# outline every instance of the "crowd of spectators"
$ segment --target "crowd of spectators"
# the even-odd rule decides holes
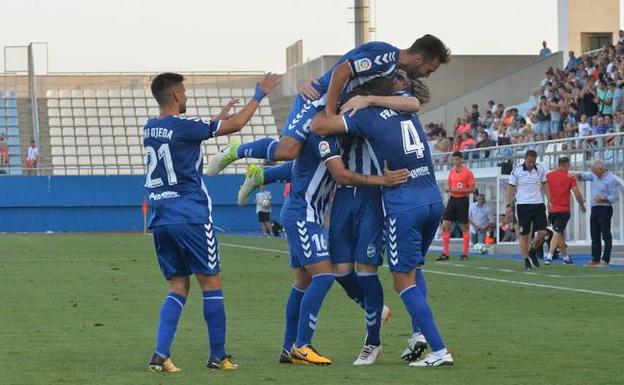
[[[465,108],[464,115],[458,117],[453,128],[447,133],[441,124],[431,123],[426,126],[430,147],[434,153],[460,151],[467,149],[526,143],[518,152],[523,153],[528,149],[533,149],[539,152],[544,151],[543,144],[533,144],[536,142],[569,138],[579,138],[568,145],[562,144],[564,150],[582,150],[589,160],[597,148],[604,149],[601,153],[602,157],[609,157],[608,148],[616,145],[616,137],[607,137],[601,140],[583,139],[585,136],[620,132],[624,131],[624,102],[622,92],[624,85],[624,32],[620,32],[621,37],[615,45],[608,46],[598,52],[577,57],[571,50],[568,54],[569,59],[565,68],[548,68],[540,85],[526,104],[524,116],[520,115],[518,108],[506,106],[491,99],[483,109],[475,103],[470,109]],[[491,150],[471,153],[472,158],[489,158]],[[499,152],[499,156],[510,157],[513,153]]]

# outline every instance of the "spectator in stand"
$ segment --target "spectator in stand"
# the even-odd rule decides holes
[[[476,143],[476,148],[481,148],[494,147],[498,144],[490,138],[488,133],[484,131],[480,133],[480,138],[479,142]],[[486,151],[482,151],[478,153],[477,152],[478,157],[483,158],[489,158],[490,156],[490,151],[488,150]]]
[[[4,134],[0,134],[0,173],[5,173],[7,172],[3,169],[9,165],[10,150],[6,143],[6,137]]]
[[[608,171],[602,161],[594,161],[591,167],[591,171],[576,175],[580,181],[587,181],[591,182],[591,199],[590,230],[592,242],[592,260],[588,265],[600,267],[605,267],[609,265],[611,253],[612,245],[611,223],[613,214],[613,204],[619,200],[619,191],[622,187],[613,174]],[[604,242],[604,251],[602,250],[601,237]]]
[[[461,140],[459,146],[459,151],[464,151],[470,149],[472,149],[476,147],[476,141],[469,135],[470,134],[465,132],[461,134]]]
[[[617,86],[615,82],[612,82],[608,84],[612,87],[612,114],[616,114],[618,112],[622,111],[622,93],[621,86]]]
[[[460,135],[464,133],[472,134],[472,129],[471,125],[465,117],[460,118],[460,123],[456,130],[455,135]]]
[[[548,104],[543,96],[538,105],[537,116],[538,123],[534,133],[542,135],[547,135],[549,131],[551,118],[549,109]]]
[[[470,122],[473,133],[477,131],[478,125],[480,119],[480,115],[477,104],[473,104],[471,108],[470,115]]]
[[[598,110],[598,99],[592,83],[588,81],[583,88],[581,93],[581,97],[577,100],[577,104],[579,107],[579,112],[586,115],[591,118],[597,114]]]
[[[613,132],[620,132],[622,131],[622,127],[624,123],[624,113],[620,111],[619,111],[615,113],[615,116],[613,122]]]
[[[613,93],[611,87],[607,86],[607,82],[605,80],[601,79],[598,87],[596,93],[598,100],[598,112],[602,115],[611,115],[612,111],[612,103]]]
[[[576,57],[575,56],[574,51],[569,51],[569,59],[567,64],[565,68],[565,71],[570,71],[578,66],[580,62],[580,59]]]
[[[550,113],[550,128],[548,133],[544,134],[546,138],[549,134],[552,139],[556,139],[560,131],[561,123],[561,118],[562,102],[555,96],[553,96],[548,104],[548,108]]]
[[[493,118],[492,111],[488,110],[487,110],[481,120],[481,124],[483,124],[486,129],[492,128],[491,127],[493,123]]]
[[[542,47],[539,52],[539,56],[544,57],[550,56],[552,54],[551,50],[547,47],[547,42],[545,41],[542,42]]]
[[[451,142],[447,137],[446,131],[441,131],[437,137],[437,140],[434,147],[436,151],[442,153],[450,152]]]
[[[477,194],[477,201],[472,203],[469,210],[469,220],[471,227],[471,239],[473,244],[480,243],[485,243],[485,237],[488,231],[494,227],[494,214],[490,206],[486,202],[484,194]]]
[[[580,122],[578,126],[578,133],[579,137],[587,136],[591,135],[592,129],[591,125],[588,120],[588,116],[584,114],[582,116],[581,114]]]
[[[31,140],[26,160],[26,175],[37,175],[37,169],[39,157],[39,151],[34,140]]]
[[[598,135],[605,134],[609,132],[609,126],[607,125],[604,117],[599,115],[596,120],[597,120],[597,124],[593,127],[592,128],[591,134],[594,135]]]
[[[618,34],[619,36],[617,42],[620,44],[624,44],[624,30],[619,30]]]

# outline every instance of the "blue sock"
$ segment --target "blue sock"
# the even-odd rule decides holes
[[[425,298],[426,301],[428,290],[427,283],[424,276],[422,269],[416,269],[416,274],[415,272],[416,280],[416,285],[421,292]],[[412,323],[413,333],[420,333],[420,330],[414,318],[412,318]]]
[[[271,161],[275,161],[275,157],[274,157],[278,142],[272,138],[264,138],[252,142],[241,144],[238,148],[237,154],[238,158],[244,158],[267,159]]]
[[[185,297],[176,293],[170,292],[164,300],[161,307],[159,323],[157,333],[157,338],[155,352],[164,358],[170,357],[170,347],[175,336],[178,323],[180,316],[186,301]]]
[[[358,281],[358,278],[355,272],[353,270],[347,274],[339,276],[340,275],[335,275],[335,279],[343,288],[348,296],[364,310],[365,302],[364,292]]]
[[[266,185],[277,182],[290,182],[292,173],[293,161],[290,161],[278,166],[267,168],[264,169],[264,184]]]
[[[300,347],[310,344],[315,330],[317,326],[317,322],[319,313],[323,300],[333,284],[334,278],[332,273],[313,275],[311,283],[306,290],[301,302],[296,341],[295,346]]]
[[[380,338],[381,318],[384,302],[384,297],[383,288],[380,281],[378,273],[371,273],[357,272],[357,278],[363,290],[365,299],[365,305],[367,336],[365,344],[370,345],[380,345],[381,343]]]
[[[401,292],[400,296],[403,301],[408,312],[412,318],[412,320],[416,319],[417,324],[431,347],[432,351],[437,351],[445,348],[445,346],[441,336],[436,326],[431,309],[426,301],[425,297],[416,285],[413,285]]]
[[[294,285],[291,289],[286,305],[285,320],[285,328],[283,349],[289,353],[296,340],[300,309],[302,299],[306,290],[297,289]]]
[[[211,357],[221,360],[225,358],[226,317],[222,289],[215,290],[203,291],[203,305],[204,317],[207,325],[208,331]]]

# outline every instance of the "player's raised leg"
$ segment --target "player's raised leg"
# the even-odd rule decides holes
[[[277,182],[290,182],[292,173],[293,162],[286,162],[277,166],[265,168],[264,169],[257,165],[250,165],[247,170],[245,179],[238,192],[238,205],[245,205],[253,191],[262,185],[266,185]]]

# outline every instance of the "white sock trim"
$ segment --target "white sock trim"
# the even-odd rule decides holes
[[[184,305],[181,301],[176,298],[172,296],[167,296],[166,298],[172,299],[173,300],[177,303],[178,303],[183,309]]]
[[[400,297],[407,291],[415,287],[418,287],[415,285],[416,284],[412,285],[402,290],[399,294]]]
[[[370,276],[377,276],[380,274],[377,272],[357,272],[356,270],[356,275],[361,277]]]

